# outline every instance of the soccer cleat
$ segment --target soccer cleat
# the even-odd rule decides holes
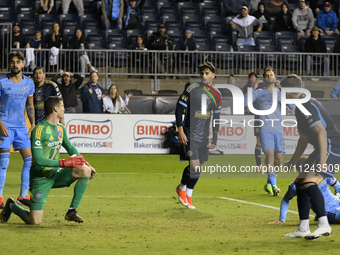
[[[272,185],[268,183],[266,185],[265,183],[264,190],[271,196],[273,196],[274,195]]]
[[[186,197],[187,199],[188,205],[187,203],[187,208],[190,209],[196,209],[196,207],[192,205],[192,197]]]
[[[25,198],[21,198],[20,195],[17,199],[17,203],[22,206],[26,206],[30,208],[30,196],[28,195],[27,194]]]
[[[12,210],[11,212],[10,204],[13,203],[14,205],[15,201],[11,198],[7,198],[9,199],[7,200],[4,208],[1,212],[0,217],[1,222],[6,222],[9,220]]]
[[[298,229],[291,233],[285,234],[284,237],[297,238],[302,238],[308,235],[309,233],[310,235],[310,231],[308,230],[309,231],[305,231],[303,232]]]
[[[322,236],[327,236],[331,235],[332,231],[330,226],[326,227],[320,227],[316,228],[313,232],[305,236],[305,239],[308,240],[313,240],[318,238]]]
[[[179,189],[179,186],[176,187],[176,192],[178,195],[179,202],[184,206],[187,206],[188,204],[187,198],[186,195],[186,191],[183,191]]]
[[[3,197],[0,197],[0,209],[4,209],[5,205],[4,207],[3,201]]]
[[[280,190],[275,184],[272,188],[274,193],[274,196],[278,196],[280,192]]]
[[[65,220],[70,221],[74,221],[79,223],[83,223],[84,221],[84,219],[77,214],[76,210],[68,210],[68,211],[65,216]]]

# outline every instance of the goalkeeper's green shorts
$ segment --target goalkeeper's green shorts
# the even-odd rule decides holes
[[[51,169],[50,175],[49,173],[48,178],[44,177],[34,177],[30,179],[31,204],[30,209],[33,210],[43,210],[45,204],[49,193],[52,188],[69,187],[75,180],[72,179],[72,174],[73,168],[58,168]],[[35,171],[32,168],[31,171]]]

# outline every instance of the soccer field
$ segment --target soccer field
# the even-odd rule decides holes
[[[86,219],[83,224],[65,221],[64,217],[72,198],[73,188],[52,189],[45,206],[43,223],[39,226],[27,226],[13,213],[8,223],[0,224],[0,234],[2,242],[1,254],[165,254],[319,254],[327,252],[335,254],[339,251],[340,225],[332,225],[333,232],[331,236],[312,241],[284,238],[284,234],[294,231],[298,226],[296,198],[291,201],[286,223],[282,225],[268,225],[267,222],[278,220],[280,201],[293,177],[285,178],[284,174],[279,175],[278,182],[281,192],[280,197],[270,197],[262,190],[267,176],[258,173],[250,178],[201,178],[194,191],[193,200],[196,210],[189,210],[179,204],[175,190],[180,180],[183,169],[187,163],[178,161],[178,155],[83,155],[98,170],[98,176],[91,180],[78,210],[79,215]],[[20,189],[20,176],[22,161],[19,154],[12,152],[4,192],[4,199],[17,197]],[[225,155],[223,156],[209,156],[230,158],[230,165],[254,165],[254,155]],[[317,224],[311,216],[311,231],[316,228]]]

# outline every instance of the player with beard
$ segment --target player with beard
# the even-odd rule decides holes
[[[29,173],[32,162],[32,158],[30,140],[30,134],[35,125],[35,118],[33,97],[34,89],[34,84],[32,80],[22,74],[22,70],[24,66],[24,55],[20,52],[11,52],[9,55],[9,65],[10,73],[0,78],[0,98],[1,102],[0,115],[0,208],[4,208],[3,201],[3,192],[7,168],[9,164],[10,152],[11,144],[15,150],[19,150],[24,162],[21,177],[21,191],[19,196],[17,202],[22,205],[30,206],[30,197],[28,196],[29,184]],[[25,107],[26,109],[28,118],[31,124],[30,130],[27,129],[25,118]]]

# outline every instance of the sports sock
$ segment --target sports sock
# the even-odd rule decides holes
[[[183,171],[181,182],[181,184],[186,185],[187,185],[188,182],[190,178],[190,169],[189,164]]]
[[[30,212],[29,210],[25,209],[18,205],[14,203],[13,203],[11,207],[12,212],[17,215],[26,223],[28,223],[27,220],[28,217]]]
[[[325,207],[324,198],[317,184],[313,182],[306,182],[308,183],[304,183],[303,186],[305,189],[309,198],[310,202],[311,205],[314,211],[319,218],[326,215]]]
[[[269,172],[268,175],[269,182],[274,186],[276,185],[276,174],[272,172]]]
[[[256,164],[257,166],[261,166],[261,146],[257,145],[256,144],[255,151],[255,156]]]
[[[90,177],[80,177],[75,185],[74,190],[74,195],[71,203],[70,208],[74,208],[74,209],[78,208],[78,207],[80,203],[84,193],[88,185],[88,184]]]
[[[180,190],[185,191],[186,189],[186,185],[182,184],[181,182],[178,187]]]
[[[306,220],[300,220],[299,230],[302,232],[310,231],[309,230],[309,219],[304,219]]]
[[[299,214],[300,221],[303,220],[309,220],[309,213],[311,204],[307,193],[303,186],[297,183],[296,182],[297,199]]]
[[[190,174],[190,178],[187,184],[187,190],[188,188],[190,189],[194,189],[195,186],[200,176],[200,172],[196,172],[196,170],[192,170],[191,168]]]
[[[21,176],[21,186],[20,197],[25,199],[28,193],[29,187],[29,183],[30,169],[32,162],[32,156],[30,156],[23,159],[24,163]]]
[[[193,189],[187,188],[186,191],[186,196],[188,197],[192,197]]]
[[[327,216],[321,216],[323,217],[319,217],[318,220],[318,227],[328,227],[329,225],[328,219]]]
[[[10,153],[0,153],[0,197],[4,196],[3,195],[3,191],[6,177],[6,173],[9,162]]]

